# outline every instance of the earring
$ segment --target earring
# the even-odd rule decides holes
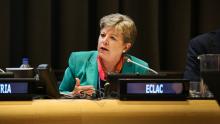
[[[127,51],[123,50],[123,54],[124,53]]]

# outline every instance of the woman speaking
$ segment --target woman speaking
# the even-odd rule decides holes
[[[125,15],[117,13],[115,14],[111,14],[103,17],[100,21],[100,34],[98,40],[97,51],[86,51],[74,52],[70,55],[67,68],[64,75],[63,79],[59,88],[60,92],[71,92],[72,94],[76,94],[82,91],[86,91],[88,95],[92,95],[98,89],[103,88],[106,81],[106,77],[108,73],[116,73],[131,74],[133,73],[146,74],[148,70],[144,68],[130,62],[126,60],[129,59],[130,61],[138,63],[148,68],[148,64],[142,60],[125,53],[133,46],[134,42],[137,32],[136,26],[132,19]]]

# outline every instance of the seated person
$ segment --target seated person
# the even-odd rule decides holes
[[[126,58],[130,58],[133,61],[148,67],[148,64],[142,60],[139,59],[126,53],[131,47],[133,44],[137,33],[135,24],[132,19],[125,15],[120,14],[111,14],[103,17],[100,21],[100,33],[98,41],[97,51],[89,51],[73,52],[70,56],[67,69],[66,70],[63,79],[59,88],[60,92],[71,92],[72,94],[76,94],[82,91],[86,91],[90,95],[94,94],[96,90],[103,88],[106,81],[106,75],[109,73],[135,73],[146,74],[147,70],[143,68],[131,63],[126,61]]]
[[[210,32],[200,35],[196,37],[191,40],[188,48],[187,59],[184,75],[184,78],[189,80],[192,81],[200,81],[200,63],[197,57],[200,55],[205,54],[220,54],[220,29],[218,29],[218,30]]]

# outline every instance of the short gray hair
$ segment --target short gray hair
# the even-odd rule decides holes
[[[137,31],[134,21],[129,17],[128,16],[117,13],[116,14],[112,14],[108,15],[105,16],[100,19],[100,29],[102,29],[108,26],[113,27],[117,30],[121,32],[122,32],[122,33],[124,40],[125,43],[129,43],[133,44],[135,39],[136,39]]]

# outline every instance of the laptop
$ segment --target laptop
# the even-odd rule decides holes
[[[36,91],[34,91],[38,94],[41,94],[45,96],[45,98],[60,98],[60,94],[58,88],[58,82],[56,78],[55,74],[51,68],[49,68],[47,64],[42,64],[37,67],[37,71],[39,78],[39,80],[36,86]]]

